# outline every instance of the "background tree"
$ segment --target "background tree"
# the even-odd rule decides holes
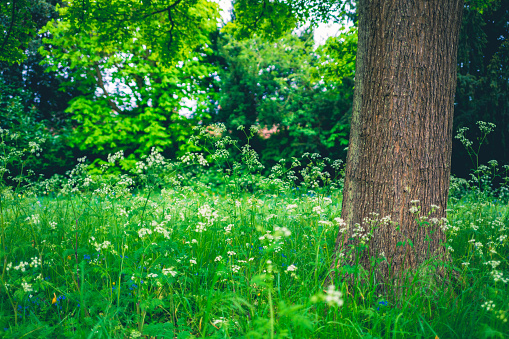
[[[344,157],[342,149],[337,145],[346,146],[353,88],[353,78],[357,37],[356,30],[352,29],[329,41],[315,51],[312,31],[308,31],[299,36],[288,34],[273,42],[264,41],[259,37],[239,41],[228,35],[222,35],[218,52],[222,61],[218,68],[215,85],[217,93],[211,105],[213,121],[223,122],[234,138],[244,139],[245,135],[236,128],[240,125],[248,126],[255,125],[260,126],[260,132],[252,141],[252,146],[260,153],[262,162],[269,166],[282,159],[300,155],[306,152],[319,153],[323,156],[337,158]],[[328,80],[334,76],[333,82]]]
[[[103,156],[120,150],[124,151],[129,160],[123,164],[128,166],[141,156],[149,153],[152,147],[167,151],[167,155],[174,156],[178,151],[190,146],[187,142],[193,127],[201,120],[208,118],[202,107],[205,102],[202,80],[211,73],[212,67],[203,59],[213,51],[207,47],[208,35],[216,30],[216,12],[214,6],[205,6],[198,10],[193,10],[189,13],[195,21],[203,23],[199,35],[194,37],[190,43],[204,43],[200,45],[181,47],[190,51],[181,61],[168,64],[160,62],[160,55],[145,45],[141,29],[131,29],[129,38],[123,37],[121,45],[116,41],[105,41],[98,32],[102,29],[89,23],[86,30],[75,35],[69,21],[62,19],[49,22],[44,29],[51,38],[44,40],[50,47],[39,50],[46,58],[44,62],[51,71],[58,72],[61,78],[69,79],[61,85],[64,90],[68,87],[79,88],[80,95],[74,96],[66,110],[75,120],[73,135],[70,139],[71,145],[79,147],[82,151]],[[198,114],[187,117],[180,114],[186,103],[182,100],[195,97]],[[65,15],[67,8],[60,11]],[[178,34],[173,33],[176,40]],[[180,38],[182,43],[187,40]]]
[[[23,61],[26,57],[24,50],[26,46],[31,39],[35,32],[36,25],[32,16],[31,6],[46,2],[47,1],[17,0],[12,0],[8,1],[3,1],[0,4],[0,62],[7,62],[10,64]]]
[[[77,90],[71,86],[66,87],[65,91],[59,90],[60,86],[66,79],[58,76],[56,72],[49,72],[46,66],[39,64],[44,59],[38,52],[39,47],[43,45],[43,36],[34,33],[44,26],[49,20],[59,17],[55,7],[57,0],[31,0],[26,3],[28,15],[34,26],[33,35],[27,35],[31,39],[24,45],[16,44],[23,55],[24,60],[17,60],[13,59],[0,62],[0,126],[19,136],[16,140],[3,140],[8,144],[28,149],[29,143],[36,140],[43,141],[40,146],[44,151],[25,160],[24,171],[33,170],[48,177],[58,173],[62,174],[75,164],[71,159],[75,158],[72,150],[66,143],[70,128],[69,120],[65,111],[69,101],[77,94]],[[17,176],[19,168],[15,166],[10,168],[10,176]]]
[[[485,163],[490,160],[496,160],[504,164],[509,163],[509,27],[509,2],[505,1],[485,2],[477,1],[468,1],[464,8],[463,24],[461,28],[458,55],[458,80],[455,100],[454,125],[456,130],[462,127],[474,126],[476,121],[484,121],[496,123],[497,127],[493,133],[488,137],[489,147],[486,147],[480,155],[480,163]],[[471,161],[463,146],[459,141],[455,141],[453,149],[452,172],[462,177],[467,177],[470,166],[476,166]]]

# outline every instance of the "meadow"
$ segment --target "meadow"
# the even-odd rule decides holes
[[[65,176],[57,176],[44,180],[28,173],[19,176],[16,184],[2,184],[0,199],[1,275],[0,338],[428,338],[506,338],[509,334],[509,218],[507,168],[494,162],[475,168],[470,180],[452,178],[447,220],[439,221],[447,236],[448,260],[441,263],[434,259],[419,267],[401,295],[392,288],[381,294],[369,272],[358,270],[359,279],[350,284],[337,275],[332,281],[328,280],[337,236],[341,226],[341,163],[312,154],[278,162],[267,175],[260,175],[261,164],[249,145],[240,146],[203,128],[202,153],[190,153],[177,159],[166,159],[155,150],[130,170],[121,170],[124,157],[121,152],[113,155],[91,171],[86,159]],[[20,160],[42,151],[35,145],[29,150],[7,149],[3,143],[2,172],[6,178],[11,165],[24,163]],[[450,279],[436,280],[437,267],[445,268]],[[234,158],[230,149],[237,149],[240,155]],[[2,139],[11,137],[3,130]]]

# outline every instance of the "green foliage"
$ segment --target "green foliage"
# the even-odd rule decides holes
[[[244,137],[244,133],[238,130],[238,126],[255,125],[259,126],[259,133],[253,140],[252,145],[261,155],[261,159],[264,164],[272,164],[283,158],[298,156],[306,152],[317,152],[333,158],[344,156],[343,149],[347,143],[349,114],[353,92],[353,78],[355,64],[356,30],[351,30],[331,39],[314,53],[312,35],[309,31],[300,37],[289,34],[273,43],[265,42],[260,38],[239,41],[229,36],[225,36],[219,47],[219,54],[222,58],[222,66],[219,71],[216,85],[220,90],[212,103],[213,120],[224,123],[231,136],[237,140]]]
[[[66,135],[65,131],[49,130],[46,122],[38,120],[38,112],[34,106],[25,107],[20,96],[10,98],[0,92],[0,186],[9,185],[24,185],[38,179],[35,174],[50,177],[57,173],[63,173],[70,168],[68,159],[73,156],[65,144]],[[0,82],[0,88],[5,88]]]
[[[255,35],[271,40],[281,38],[299,25],[310,23],[315,26],[318,22],[328,22],[332,20],[339,21],[340,18],[353,17],[352,13],[354,6],[353,1],[347,0],[342,1],[326,0],[305,0],[283,1],[259,0],[234,0],[234,13],[235,19],[224,27],[224,32],[232,35],[237,39],[251,38]]]
[[[108,0],[88,1],[70,0],[65,15],[71,34],[92,33],[100,43],[111,46],[131,44],[133,38],[138,39],[139,46],[144,45],[155,55],[155,59],[173,63],[184,59],[196,48],[207,43],[209,38],[208,33],[216,29],[219,15],[216,3],[205,0],[153,0],[149,1],[135,0]]]
[[[0,4],[0,62],[5,62],[9,64],[18,63],[24,60],[26,56],[24,52],[24,48],[30,40],[35,31],[35,26],[31,15],[30,6],[38,2],[35,0],[13,0],[9,1],[3,1]]]
[[[90,153],[104,156],[122,149],[131,161],[126,161],[125,166],[130,167],[134,161],[154,147],[173,154],[186,149],[187,140],[192,133],[192,126],[207,118],[207,114],[201,108],[205,99],[202,80],[211,73],[212,66],[202,61],[213,51],[205,44],[196,48],[182,60],[171,65],[160,62],[160,55],[145,45],[142,28],[129,31],[129,39],[122,40],[122,44],[112,41],[103,41],[99,26],[87,25],[89,31],[75,35],[68,20],[50,21],[43,31],[52,37],[44,41],[52,46],[39,51],[46,57],[44,61],[50,71],[59,72],[61,77],[68,80],[62,84],[62,89],[76,88],[82,93],[74,97],[66,111],[71,114],[76,123],[70,144]],[[198,105],[196,112],[189,117],[180,114],[185,105],[184,99],[195,99]],[[201,34],[207,34],[206,27],[202,27]],[[208,41],[203,36],[199,42]],[[62,9],[64,16],[67,10]],[[206,11],[200,15],[207,15]]]
[[[479,11],[478,8],[467,5],[464,10],[463,22],[458,53],[458,77],[454,118],[455,130],[465,127],[473,126],[477,120],[488,121],[497,124],[498,128],[486,139],[489,145],[483,153],[479,154],[481,164],[493,159],[503,163],[509,163],[509,103],[507,99],[509,95],[509,27],[507,23],[509,19],[509,4],[506,0],[501,2],[495,1],[484,7],[484,11]],[[468,174],[465,162],[469,162],[467,153],[459,143],[454,143],[453,148],[453,172],[465,178]],[[476,139],[481,137],[482,133],[477,131]]]

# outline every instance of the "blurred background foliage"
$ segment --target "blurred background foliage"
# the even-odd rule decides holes
[[[33,169],[47,176],[64,172],[75,165],[75,159],[86,155],[98,164],[106,160],[108,154],[123,150],[127,158],[122,165],[126,170],[155,148],[167,156],[177,156],[200,148],[188,142],[197,133],[194,127],[220,122],[225,124],[227,134],[237,140],[247,138],[239,126],[258,126],[259,131],[249,142],[260,155],[260,161],[268,168],[281,159],[312,151],[334,159],[345,159],[354,86],[357,34],[355,26],[344,28],[338,36],[330,38],[322,46],[315,46],[312,28],[291,29],[295,24],[289,16],[310,18],[331,12],[329,7],[316,7],[320,13],[307,13],[304,5],[296,15],[287,7],[268,2],[275,12],[284,14],[278,22],[271,22],[272,16],[260,18],[253,16],[242,7],[245,1],[237,1],[232,16],[239,20],[260,22],[278,32],[273,36],[238,30],[255,26],[227,24],[222,30],[216,23],[219,16],[217,4],[197,0],[177,2],[171,13],[158,13],[134,1],[128,18],[122,2],[112,1],[110,12],[92,11],[89,18],[78,18],[73,6],[62,5],[61,0],[26,0],[17,2],[21,16],[28,22],[15,48],[3,49],[0,61],[0,127],[20,134],[16,140],[4,140],[4,144],[29,145],[30,141],[43,140],[44,151],[25,160],[25,169]],[[509,164],[509,42],[509,3],[505,1],[486,1],[466,0],[458,57],[458,82],[455,108],[454,129],[474,126],[478,120],[496,123],[498,128],[488,138],[489,147],[481,155],[481,163],[493,159]],[[462,145],[455,139],[453,147],[453,173],[465,177],[472,164]],[[0,24],[9,28],[8,7],[0,7]],[[94,17],[108,21],[106,26],[94,26]],[[124,20],[107,20],[111,13]],[[168,33],[174,45],[164,45],[161,41],[168,41]],[[98,1],[96,10],[110,2]],[[156,37],[149,42],[147,32]],[[6,46],[14,46],[11,42],[4,39]],[[356,19],[350,10],[349,19]],[[477,133],[473,128],[470,137]]]
[[[509,1],[492,1],[488,6],[486,1],[474,0],[466,1],[465,5],[458,54],[458,78],[455,102],[454,123],[454,132],[463,127],[474,127],[476,121],[494,122],[498,126],[488,138],[488,145],[480,155],[480,162],[485,163],[490,160],[496,160],[504,164],[509,164]],[[455,140],[453,146],[453,154],[452,171],[459,176],[466,177],[472,164],[464,148],[459,141]],[[469,132],[477,138],[481,137],[481,132],[473,129]]]

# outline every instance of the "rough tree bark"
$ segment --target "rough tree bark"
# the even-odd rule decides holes
[[[456,84],[456,65],[458,38],[462,16],[463,0],[359,0],[357,6],[359,18],[357,63],[352,121],[343,195],[342,215],[348,230],[339,234],[336,243],[336,268],[359,263],[369,272],[370,258],[383,256],[388,260],[380,265],[377,276],[386,282],[401,277],[400,272],[409,269],[413,270],[427,258],[445,254],[445,236],[438,225],[431,221],[428,227],[419,226],[410,210],[413,200],[419,200],[420,215],[438,219],[445,217],[450,177],[454,96]],[[360,254],[352,249],[359,246],[359,237],[369,232],[373,223],[365,222],[365,218],[379,219],[390,215],[392,224],[378,222],[369,241],[369,249]],[[439,206],[438,210],[431,212],[431,204]],[[378,213],[374,218],[370,213]]]

